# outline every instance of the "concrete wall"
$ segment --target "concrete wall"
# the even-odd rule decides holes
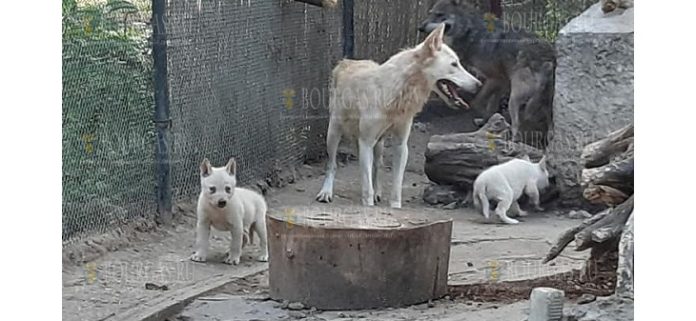
[[[561,31],[556,43],[558,57],[557,61],[555,94],[553,111],[554,115],[554,127],[552,131],[552,139],[549,149],[549,161],[557,176],[557,181],[561,190],[561,205],[575,207],[588,205],[582,199],[579,178],[582,167],[580,156],[583,147],[587,144],[603,137],[610,132],[633,122],[633,81],[634,77],[633,54],[634,48],[633,25],[633,9],[618,10],[608,15],[603,14],[596,3],[579,16],[570,21]]]

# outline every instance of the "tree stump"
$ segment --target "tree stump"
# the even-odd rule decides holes
[[[358,309],[393,307],[416,304],[444,296],[447,291],[448,268],[452,227],[452,219],[421,215],[412,211],[373,207],[355,207],[315,206],[317,207],[287,208],[269,213],[267,217],[269,255],[269,282],[271,299],[300,302],[307,306],[325,310]]]

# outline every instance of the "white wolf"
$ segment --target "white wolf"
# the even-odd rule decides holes
[[[538,211],[543,211],[539,204],[539,190],[545,188],[549,185],[548,174],[545,155],[538,164],[530,162],[528,158],[522,159],[513,159],[507,162],[490,167],[481,173],[476,179],[473,186],[473,200],[476,207],[481,209],[485,218],[489,220],[489,199],[499,201],[495,211],[503,222],[509,224],[516,224],[520,221],[508,217],[507,212],[510,208],[520,216],[527,216],[526,212],[520,209],[518,200],[524,192]]]
[[[197,209],[196,252],[189,258],[194,261],[202,262],[206,260],[211,226],[218,230],[231,232],[231,245],[224,262],[235,265],[239,264],[243,245],[247,238],[252,238],[254,230],[259,236],[261,253],[256,259],[264,262],[268,260],[265,217],[267,210],[267,205],[262,195],[251,190],[236,187],[236,163],[232,157],[224,167],[212,168],[208,159],[204,159],[200,166],[200,174],[201,190],[198,201]]]
[[[444,23],[431,32],[425,40],[414,48],[404,50],[391,57],[381,65],[369,60],[341,60],[332,72],[331,96],[329,106],[331,115],[328,129],[327,142],[328,162],[324,184],[316,199],[322,202],[331,202],[333,197],[333,185],[336,169],[336,153],[341,138],[345,136],[353,140],[357,139],[362,183],[362,204],[370,206],[381,200],[381,186],[379,176],[379,167],[382,162],[385,135],[391,133],[396,137],[393,165],[394,172],[390,205],[394,208],[401,208],[401,190],[408,154],[407,144],[414,116],[421,111],[431,91],[437,86],[443,91],[451,94],[463,106],[468,106],[457,94],[458,87],[475,93],[482,83],[463,68],[455,52],[443,43]]]

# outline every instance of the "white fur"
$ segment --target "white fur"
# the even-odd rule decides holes
[[[381,200],[381,186],[379,177],[384,145],[383,140],[387,134],[393,134],[395,139],[393,164],[394,172],[390,205],[394,208],[401,208],[401,189],[408,156],[407,142],[409,137],[413,118],[422,108],[438,80],[445,79],[468,91],[475,92],[481,83],[462,67],[455,52],[443,43],[444,25],[441,25],[430,34],[424,42],[415,47],[398,53],[381,65],[369,60],[343,60],[333,69],[330,102],[330,119],[327,137],[327,151],[329,156],[324,184],[316,199],[322,202],[331,202],[333,197],[333,184],[336,168],[336,154],[341,138],[345,136],[358,142],[362,187],[362,204],[370,206]]]
[[[267,210],[267,205],[262,195],[247,189],[236,187],[236,165],[234,159],[230,159],[226,167],[213,168],[206,158],[201,165],[201,190],[198,201],[197,212],[196,245],[196,252],[190,257],[192,261],[202,262],[206,261],[211,226],[220,231],[231,231],[231,242],[229,251],[224,262],[235,265],[239,264],[244,243],[251,243],[254,231],[259,235],[261,254],[256,259],[264,262],[268,260],[267,247],[267,240],[265,218]]]
[[[520,209],[518,200],[524,192],[538,211],[543,211],[539,204],[539,190],[545,188],[549,185],[548,178],[549,174],[546,165],[545,157],[538,163],[532,163],[527,159],[515,159],[491,167],[482,172],[476,179],[473,186],[473,198],[475,206],[481,209],[485,218],[489,220],[489,199],[497,200],[498,204],[495,211],[503,222],[509,224],[516,224],[520,221],[508,217],[507,212],[510,208],[520,216],[527,216],[526,212]]]

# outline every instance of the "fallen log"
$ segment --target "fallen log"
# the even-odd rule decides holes
[[[617,239],[620,237],[628,219],[632,213],[634,205],[633,196],[631,196],[628,200],[611,210],[609,214],[598,221],[582,230],[575,235],[576,251],[581,251],[597,245],[604,242]]]
[[[586,168],[591,168],[604,165],[610,162],[612,156],[623,153],[633,144],[634,130],[633,123],[627,126],[611,133],[605,138],[585,146],[581,154],[581,158]]]
[[[426,160],[424,168],[426,174],[430,180],[438,184],[451,185],[464,190],[470,190],[477,176],[484,170],[490,167],[507,161],[514,158],[528,157],[533,161],[539,161],[543,156],[543,151],[528,145],[509,140],[509,126],[501,114],[494,114],[483,127],[474,132],[432,136],[427,146],[425,154]]]

